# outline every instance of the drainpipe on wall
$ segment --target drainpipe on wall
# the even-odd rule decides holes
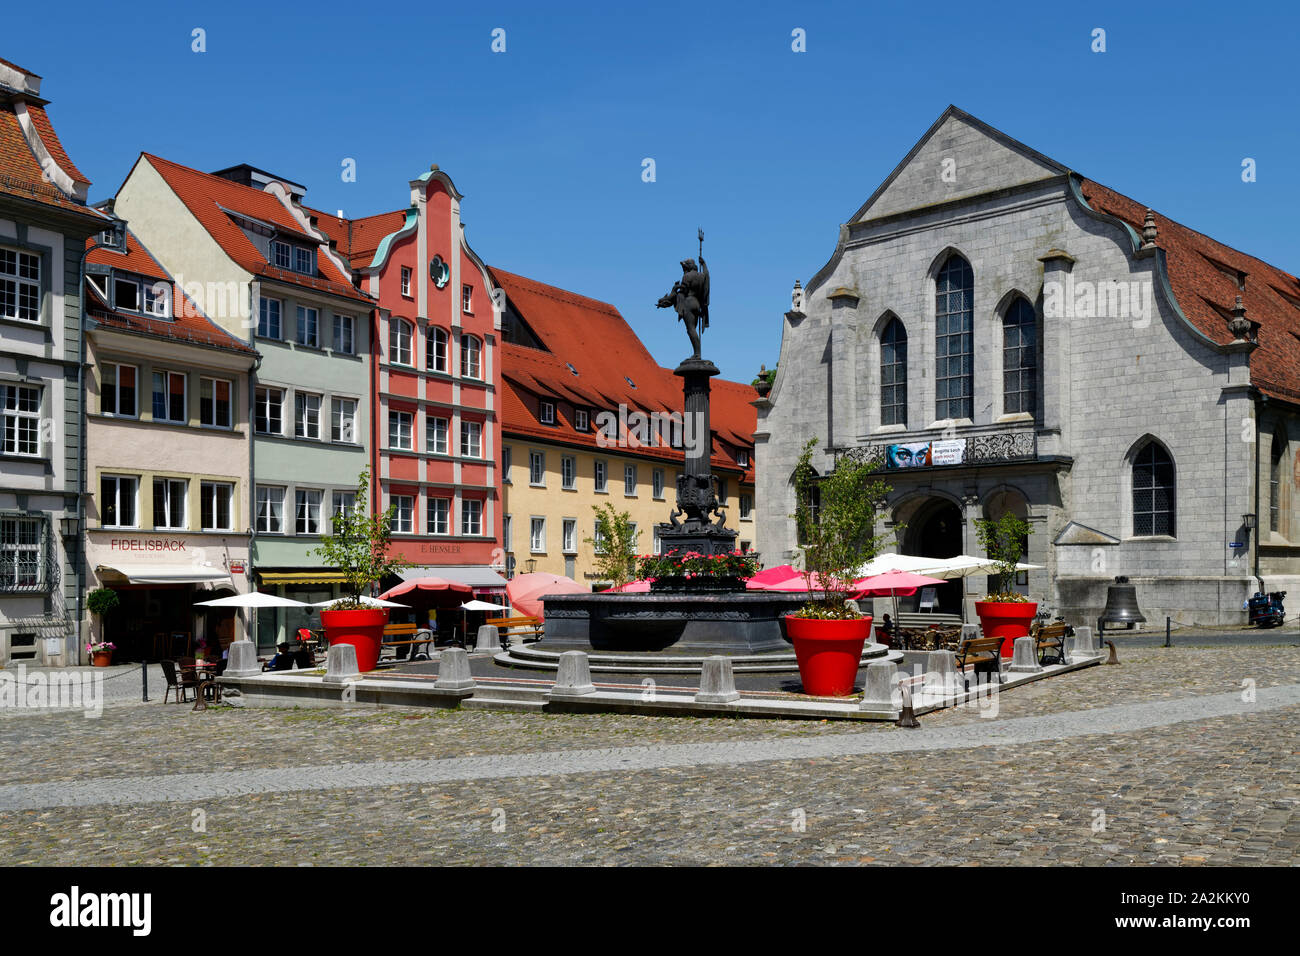
[[[1256,516],[1252,542],[1253,560],[1252,572],[1259,590],[1263,591],[1264,586],[1259,575],[1259,539],[1264,527],[1260,520],[1260,427],[1263,409],[1267,402],[1267,397],[1260,395],[1256,397],[1254,438],[1255,442],[1254,448],[1255,482],[1254,495],[1255,503],[1254,512]]]

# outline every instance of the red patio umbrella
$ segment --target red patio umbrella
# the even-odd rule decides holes
[[[647,579],[629,581],[621,586],[609,588],[606,593],[645,593],[651,591],[651,580]]]
[[[459,582],[437,577],[422,577],[405,581],[379,595],[379,599],[386,600],[415,591],[446,591],[473,595],[473,589],[470,585]]]
[[[550,594],[585,593],[591,589],[567,577],[545,572],[518,574],[507,583],[506,592],[512,607],[523,615],[544,618],[543,596]]]
[[[792,565],[786,564],[762,570],[747,580],[746,587],[750,589],[767,589],[768,585],[786,581],[800,573]]]

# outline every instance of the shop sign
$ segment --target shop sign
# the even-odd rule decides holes
[[[181,539],[154,538],[146,539],[124,538],[115,538],[110,540],[110,550],[131,551],[146,551],[150,552],[165,551],[173,552],[180,551],[186,551],[186,542]]]
[[[462,550],[462,546],[458,544],[436,544],[422,543],[419,549],[421,553],[454,554],[459,554]]]
[[[229,564],[229,571],[233,574],[243,574],[245,571],[245,566],[243,561],[231,561]]]

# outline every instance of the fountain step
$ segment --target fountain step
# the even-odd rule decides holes
[[[594,673],[617,674],[671,673],[678,674],[699,674],[707,657],[668,654],[649,652],[641,654],[612,654],[588,652],[590,672]],[[560,652],[540,649],[535,646],[512,645],[510,649],[495,656],[496,664],[513,668],[555,671],[558,667]],[[795,673],[798,669],[796,654],[779,652],[757,655],[731,655],[733,673]],[[889,649],[877,643],[866,643],[861,659],[864,664],[884,657]]]

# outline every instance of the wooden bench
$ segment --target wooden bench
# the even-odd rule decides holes
[[[1035,640],[1037,658],[1040,665],[1055,664],[1064,664],[1066,660],[1065,639],[1072,630],[1062,620],[1051,624],[1042,625],[1030,630]]]
[[[421,629],[414,623],[385,624],[381,646],[381,656],[384,648],[395,648],[403,646],[412,647],[410,660],[415,660],[419,653],[423,653],[424,657],[428,659],[428,645],[434,641],[435,637],[434,632],[427,629]],[[417,645],[423,645],[423,652],[415,650]],[[422,631],[428,636],[420,636]]]
[[[512,617],[489,618],[484,622],[488,625],[498,627],[503,649],[508,649],[511,638],[518,638],[521,642],[530,639],[536,641],[541,640],[544,635],[544,624],[542,618],[531,616],[516,616]]]
[[[959,672],[964,671],[967,666],[972,666],[974,674],[985,673],[997,675],[1000,682],[1001,666],[1001,652],[1002,638],[982,635],[977,637],[968,637],[960,642],[955,652],[956,666]]]

